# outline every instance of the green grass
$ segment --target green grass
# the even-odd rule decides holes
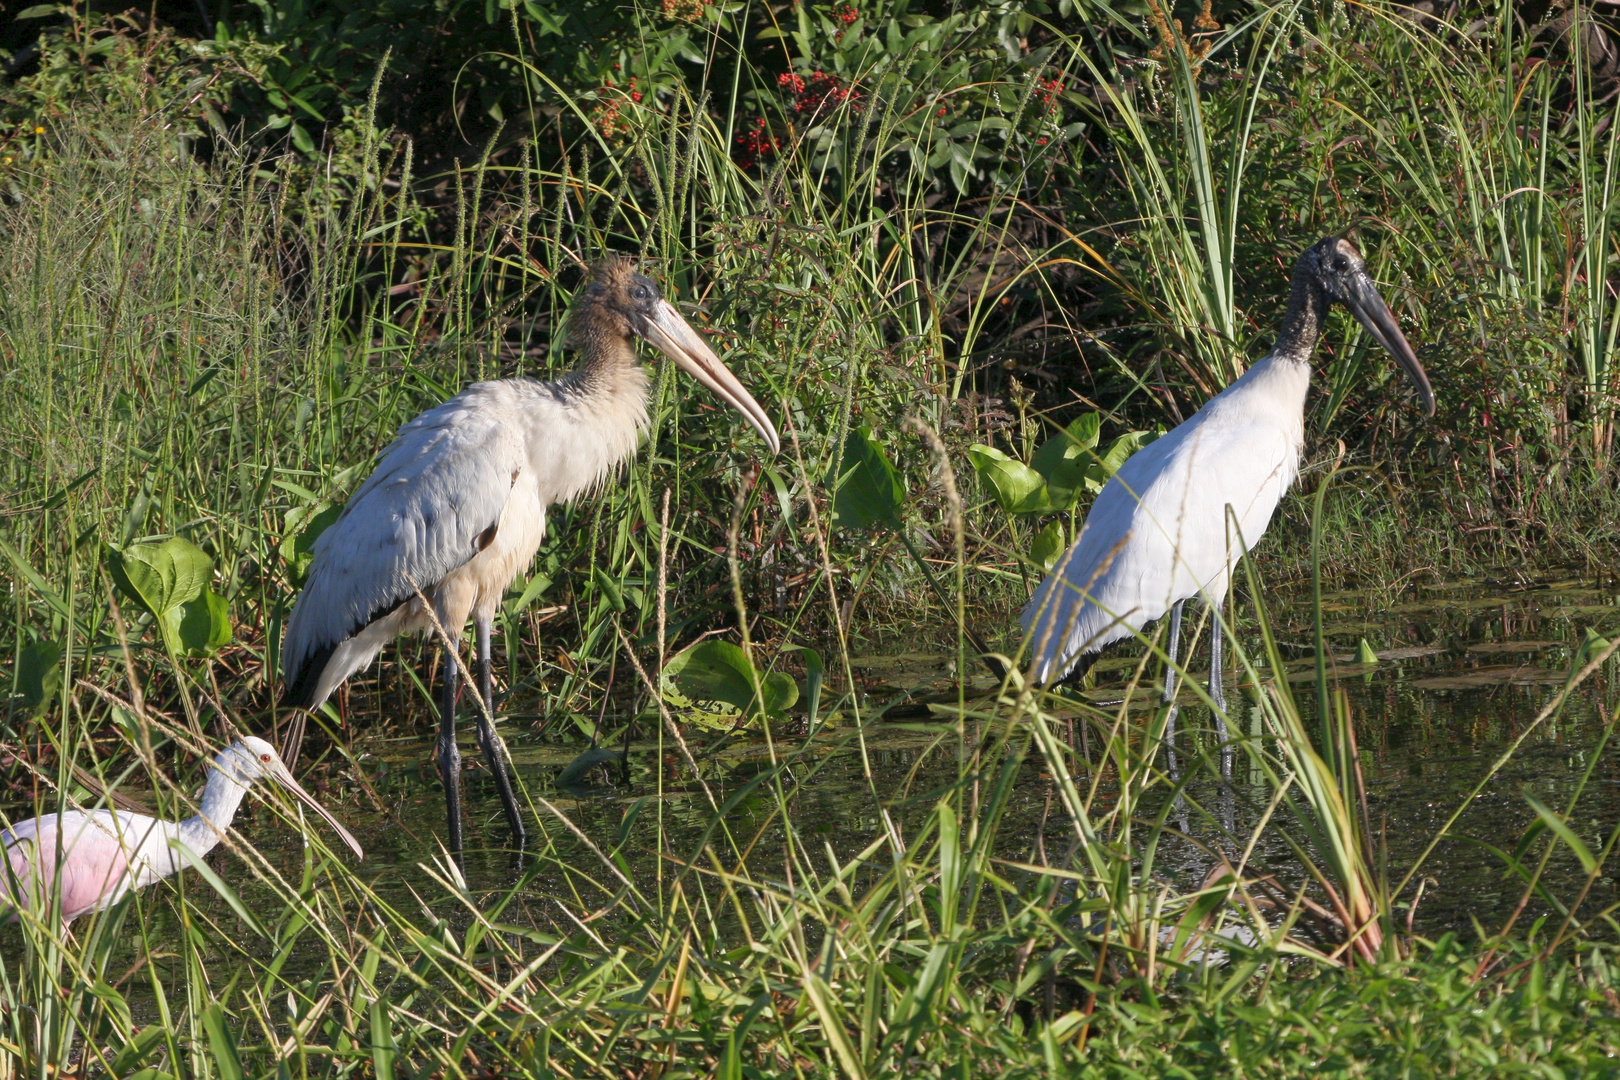
[[[498,623],[508,712],[547,718],[553,742],[581,746],[596,724],[687,754],[626,652],[655,680],[664,656],[712,629],[742,640],[758,664],[806,679],[801,643],[822,651],[833,740],[863,763],[880,717],[857,692],[850,659],[875,640],[958,641],[957,615],[1015,652],[1024,526],[1007,521],[963,464],[967,444],[991,440],[1023,460],[1081,391],[1121,429],[1162,422],[1224,384],[1266,344],[1284,255],[1359,213],[1385,222],[1368,246],[1450,409],[1426,430],[1355,338],[1335,338],[1309,422],[1320,447],[1346,434],[1361,497],[1291,498],[1259,564],[1265,578],[1374,585],[1499,559],[1574,559],[1604,569],[1613,538],[1611,304],[1565,258],[1602,259],[1616,131],[1539,67],[1504,19],[1493,35],[1458,41],[1388,16],[1279,6],[1223,33],[1200,69],[1174,48],[1161,76],[1126,77],[1138,58],[1063,39],[1056,55],[1096,87],[1091,136],[1019,165],[1015,182],[941,200],[906,145],[931,86],[899,87],[883,109],[847,110],[759,171],[733,161],[734,124],[690,100],[553,168],[508,147],[441,176],[415,176],[411,147],[355,119],[326,169],[216,143],[206,166],[156,112],[87,105],[40,159],[12,172],[0,216],[0,522],[8,815],[15,819],[114,789],[183,815],[208,752],[232,733],[271,731],[280,628],[305,572],[306,530],[350,491],[400,423],[474,379],[565,370],[565,314],[583,262],[607,249],[637,254],[778,420],[786,448],[776,460],[667,366],[657,371],[654,432],[626,474],[590,503],[557,510],[533,577],[517,582]],[[317,845],[291,861],[236,839],[213,879],[189,872],[61,935],[48,915],[0,932],[0,1070],[7,1075],[408,1076],[1141,1075],[1461,1075],[1602,1073],[1620,1040],[1608,915],[1543,896],[1570,917],[1499,940],[1423,942],[1403,925],[1417,886],[1379,864],[1342,708],[1302,718],[1266,633],[1233,653],[1263,694],[1260,727],[1237,747],[1275,800],[1260,828],[1291,852],[1278,884],[1239,857],[1199,886],[1174,888],[1161,856],[1185,816],[1222,828],[1192,796],[1215,768],[1206,751],[1169,776],[1154,751],[1163,713],[1095,709],[1007,681],[987,697],[961,690],[918,725],[948,783],[893,793],[864,768],[865,847],[853,853],[807,830],[797,797],[826,760],[788,726],[767,730],[770,763],[745,780],[680,767],[703,829],[665,827],[665,775],[614,836],[589,835],[532,784],[533,856],[519,882],[470,889],[445,862],[396,869],[400,892]],[[107,572],[116,547],[182,535],[208,553],[235,632],[228,646],[175,656]],[[943,604],[885,536],[831,529],[824,480],[853,426],[872,425],[906,483],[906,541],[952,570]],[[408,726],[428,710],[427,645],[407,641],[356,681],[314,751],[360,778],[349,744]],[[1031,310],[1043,310],[1068,383],[1030,392],[1002,366]],[[1006,825],[1015,798],[1044,771],[1056,823],[1040,845]],[[1551,824],[1514,857],[1533,881],[1567,842]],[[1152,699],[1159,658],[1148,641],[1131,695]],[[1259,835],[1231,837],[1221,860],[1252,850]],[[1346,950],[1346,923],[1377,927]],[[1023,229],[1040,204],[1053,229]],[[1211,68],[1250,76],[1209,85]]]

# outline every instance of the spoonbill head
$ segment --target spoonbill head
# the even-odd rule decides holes
[[[355,837],[295,781],[269,742],[248,736],[227,747],[213,760],[197,814],[177,823],[122,810],[63,810],[20,822],[0,832],[0,847],[6,859],[0,866],[0,902],[13,910],[45,911],[55,899],[64,923],[111,905],[130,890],[150,885],[179,871],[187,861],[186,850],[199,858],[219,843],[248,791],[262,779],[277,783],[319,815],[360,858],[364,854]]]

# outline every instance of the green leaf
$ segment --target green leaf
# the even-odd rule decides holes
[[[975,469],[990,487],[998,503],[1004,511],[1014,514],[1027,514],[1040,512],[1050,509],[1045,481],[1038,472],[992,447],[975,444],[967,450],[970,461]]]
[[[1038,567],[1043,574],[1050,573],[1058,558],[1066,548],[1066,537],[1061,519],[1054,519],[1037,532],[1032,542],[1029,554],[1030,561]]]
[[[60,685],[61,677],[60,663],[62,650],[58,644],[50,640],[42,639],[25,646],[20,652],[16,675],[16,688],[28,710],[37,709],[53,698]]]
[[[136,544],[120,549],[114,547],[110,567],[115,582],[121,591],[161,622],[166,615],[201,596],[211,579],[213,570],[212,561],[200,548],[181,537],[173,537],[159,544]]]
[[[799,651],[806,666],[807,674],[806,701],[809,722],[813,729],[818,719],[819,701],[824,681],[824,664],[817,651],[807,646],[787,646],[784,651]]]
[[[625,603],[622,591],[618,582],[611,577],[600,567],[595,567],[592,572],[593,580],[612,610],[621,613],[625,611]]]
[[[375,1080],[393,1080],[394,1075],[393,1066],[398,1053],[393,1035],[387,999],[379,997],[373,1001],[370,1007],[370,1049]]]
[[[877,524],[899,529],[902,525],[901,513],[907,495],[897,473],[868,427],[864,426],[850,431],[846,439],[841,460],[842,475],[827,477],[826,486],[833,491],[832,523],[847,528],[869,528]]]
[[[211,656],[232,640],[233,632],[226,600],[210,589],[200,597],[169,613],[166,618],[172,619],[175,638],[186,655],[196,657]]]
[[[551,578],[543,572],[537,572],[529,581],[519,597],[512,604],[508,610],[508,615],[515,616],[546,591],[553,583]]]
[[[578,755],[559,772],[555,782],[558,787],[567,787],[573,785],[592,769],[602,765],[615,764],[623,761],[626,755],[622,752],[599,747],[593,747]]]
[[[235,1039],[228,1027],[221,1007],[218,1002],[211,1002],[202,1013],[202,1023],[207,1033],[211,1052],[221,1080],[245,1080],[246,1075],[239,1056]]]
[[[1376,665],[1379,661],[1375,652],[1364,638],[1360,638],[1355,662],[1359,664]]]
[[[1159,437],[1156,432],[1132,431],[1120,436],[1111,444],[1100,460],[1093,463],[1088,470],[1086,485],[1093,493],[1099,492],[1106,483],[1133,454]]]
[[[49,17],[70,9],[63,5],[55,4],[43,4],[28,7],[17,13],[13,18],[19,21]]]
[[[1080,417],[1041,446],[1032,459],[1031,466],[1045,479],[1051,510],[1062,511],[1071,508],[1086,489],[1085,481],[1089,469],[1095,464],[1096,456],[1093,452],[1098,442],[1102,418],[1095,412]]]
[[[1589,874],[1595,870],[1598,863],[1587,846],[1569,827],[1561,817],[1534,797],[1526,793],[1525,798],[1548,829],[1555,833],[1575,855]]]
[[[760,677],[743,650],[732,643],[710,640],[683,651],[668,661],[662,675],[666,694],[673,690],[692,702],[711,702],[732,706],[746,715],[762,712],[772,716],[780,715],[798,701],[798,687],[790,676],[777,671]],[[760,687],[759,707],[756,707],[754,687],[756,676]]]

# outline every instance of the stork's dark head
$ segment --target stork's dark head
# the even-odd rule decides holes
[[[1371,336],[1382,345],[1403,368],[1415,386],[1426,414],[1434,415],[1435,397],[1427,375],[1369,274],[1360,253],[1352,242],[1343,236],[1330,236],[1322,239],[1304,252],[1297,261],[1294,276],[1294,289],[1296,297],[1306,290],[1313,291],[1329,304],[1341,304],[1351,312]]]
[[[779,437],[767,414],[706,343],[667,300],[662,298],[655,282],[637,271],[628,259],[610,256],[595,267],[590,281],[579,295],[571,318],[573,342],[589,362],[610,353],[614,348],[627,349],[631,337],[645,339],[742,415],[768,443],[773,454],[779,450]]]

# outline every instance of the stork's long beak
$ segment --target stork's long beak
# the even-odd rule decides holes
[[[763,409],[702,339],[667,300],[660,300],[653,320],[648,324],[647,339],[684,370],[744,416],[768,444],[773,454],[780,451],[780,441],[776,429]]]
[[[1426,415],[1434,416],[1436,405],[1435,398],[1428,376],[1370,276],[1363,272],[1356,275],[1352,293],[1347,302],[1347,306],[1369,334],[1389,352],[1405,371],[1416,388]]]
[[[289,771],[279,762],[275,762],[270,771],[275,780],[327,822],[338,835],[359,858],[364,859],[364,853],[354,836],[336,820],[334,816],[322,806],[298,784]]]

